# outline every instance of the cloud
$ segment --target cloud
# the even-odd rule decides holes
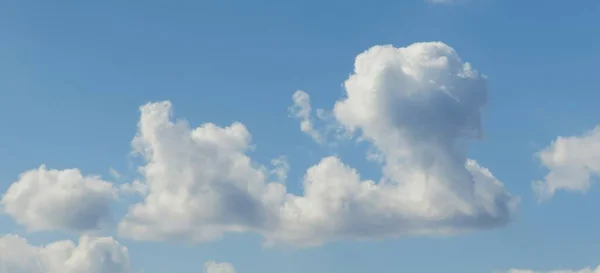
[[[533,188],[541,200],[550,198],[559,190],[574,191],[584,193],[588,191],[591,185],[591,177],[600,175],[600,125],[585,134],[581,136],[559,137],[548,146],[539,152],[538,156],[543,166],[547,168],[549,171],[544,180],[532,182]]]
[[[321,133],[315,129],[312,120],[312,109],[310,103],[310,96],[304,91],[299,90],[294,93],[292,97],[293,101],[293,106],[290,107],[289,110],[292,115],[300,120],[300,125],[301,131],[309,135],[312,139],[318,143],[323,143],[323,137]]]
[[[345,135],[370,143],[369,158],[375,154],[383,175],[378,181],[361,178],[359,171],[334,156],[325,157],[307,170],[303,180],[304,194],[289,193],[284,183],[290,166],[283,156],[274,160],[269,168],[256,162],[246,154],[252,149],[251,136],[246,127],[238,121],[223,127],[209,122],[193,128],[183,119],[173,120],[172,105],[169,101],[149,103],[141,107],[137,134],[132,141],[133,152],[142,157],[139,180],[117,187],[94,176],[83,176],[78,169],[47,170],[44,166],[24,173],[9,189],[1,201],[4,211],[31,230],[58,229],[85,231],[101,228],[110,222],[110,206],[119,193],[136,193],[143,199],[132,205],[118,225],[119,235],[139,240],[201,242],[219,239],[226,233],[252,232],[260,234],[270,243],[283,243],[301,246],[314,246],[337,240],[379,240],[411,235],[448,234],[499,227],[509,223],[520,199],[511,195],[491,172],[466,156],[469,141],[482,136],[481,113],[487,101],[487,79],[461,59],[451,46],[438,42],[412,44],[406,47],[375,46],[356,56],[354,72],[344,83],[346,96],[335,103],[331,115],[332,121]],[[297,116],[310,123],[310,102],[307,93],[298,90],[293,97]]]
[[[304,196],[288,193],[284,184],[269,181],[270,174],[279,173],[282,179],[288,167],[282,164],[272,170],[253,161],[245,153],[252,147],[250,134],[244,125],[237,122],[223,128],[209,122],[193,129],[185,120],[172,121],[171,102],[150,103],[142,106],[137,135],[132,142],[135,151],[144,158],[145,164],[139,168],[149,191],[143,201],[132,206],[119,226],[119,234],[140,240],[174,240],[203,242],[217,239],[227,232],[258,232],[271,243],[280,242],[305,246],[312,246],[335,240],[376,239],[395,238],[406,235],[445,234],[503,226],[509,222],[519,200],[511,196],[489,170],[466,158],[466,144],[469,138],[478,138],[482,133],[480,114],[487,99],[486,78],[462,61],[453,49],[442,43],[417,43],[404,48],[376,46],[357,56],[354,74],[344,83],[348,96],[335,104],[333,113],[339,124],[349,133],[371,143],[381,156],[383,177],[378,182],[361,179],[358,171],[346,165],[337,157],[327,157],[307,170],[304,180]],[[296,92],[300,116],[306,117],[307,96]]]
[[[388,238],[411,234],[450,233],[501,226],[509,222],[519,200],[509,194],[491,172],[465,157],[467,139],[480,137],[482,133],[480,113],[487,100],[487,87],[486,78],[473,69],[469,63],[464,63],[452,48],[442,43],[417,43],[404,48],[389,46],[375,46],[356,57],[354,72],[344,84],[348,96],[335,103],[333,113],[339,123],[348,131],[371,143],[383,159],[382,171],[385,176],[378,182],[361,180],[357,171],[345,165],[335,157],[326,158],[307,171],[304,184],[305,196],[289,197],[282,209],[283,224],[289,225],[283,229],[283,238],[297,242],[323,241],[335,238]]]
[[[276,181],[284,183],[287,178],[287,177],[290,167],[289,163],[286,157],[282,156],[276,158],[271,160],[271,164],[273,168],[270,172],[272,175],[276,177]]]
[[[29,244],[27,240],[17,235],[8,235],[0,237],[0,272],[23,273],[131,273],[128,250],[112,238],[108,237],[94,237],[84,236],[80,238],[78,244],[71,241],[59,241],[43,246],[33,246]]]
[[[119,230],[122,235],[141,240],[180,240],[207,241],[219,238],[226,232],[262,231],[276,224],[277,217],[276,212],[278,204],[282,202],[286,188],[280,183],[265,183],[269,175],[267,169],[257,165],[244,153],[250,148],[250,135],[245,126],[236,122],[224,128],[211,123],[192,129],[184,120],[171,122],[171,102],[149,103],[141,108],[141,116],[138,126],[139,131],[133,142],[134,151],[141,155],[147,163],[140,168],[149,190],[143,202],[133,205],[119,225]]]
[[[110,205],[117,196],[117,191],[112,185],[96,176],[83,176],[78,169],[54,170],[42,165],[37,169],[29,170],[20,175],[19,179],[11,185],[0,201],[4,213],[8,214],[20,224],[33,231],[46,230],[68,230],[80,232],[101,229],[111,223]]]
[[[232,264],[228,263],[218,263],[214,261],[210,261],[204,264],[204,272],[207,273],[234,273],[236,272]]]
[[[545,271],[524,270],[520,269],[512,269],[504,273],[600,273],[600,266],[596,268],[596,269],[588,267],[583,269],[577,270],[565,270]]]

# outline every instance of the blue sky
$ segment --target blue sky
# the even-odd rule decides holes
[[[237,272],[348,272],[475,273],[522,268],[538,270],[573,269],[598,266],[599,224],[595,210],[600,204],[600,192],[593,184],[600,137],[585,140],[590,157],[578,157],[573,144],[569,149],[575,163],[592,170],[592,185],[584,194],[559,190],[551,199],[540,203],[530,183],[549,173],[535,155],[559,136],[580,136],[599,123],[597,65],[600,61],[598,35],[600,4],[596,1],[525,1],[475,0],[452,4],[434,4],[418,0],[396,1],[308,1],[183,1],[168,3],[161,1],[121,1],[75,2],[22,1],[3,4],[0,10],[0,88],[3,100],[0,115],[4,129],[0,137],[0,189],[4,194],[21,173],[44,164],[50,169],[78,168],[84,175],[101,175],[104,180],[118,185],[145,178],[136,171],[141,158],[131,156],[131,141],[136,134],[141,107],[149,102],[171,101],[175,119],[186,119],[193,128],[209,121],[223,127],[237,120],[245,125],[255,147],[246,154],[255,162],[266,165],[274,158],[286,155],[290,168],[285,182],[288,192],[302,196],[302,177],[307,169],[332,154],[359,171],[363,179],[379,180],[381,173],[377,164],[366,159],[367,144],[332,140],[337,145],[319,145],[300,130],[299,121],[289,115],[293,92],[300,89],[309,94],[312,108],[329,110],[346,95],[343,83],[353,73],[355,57],[376,44],[406,47],[418,42],[442,41],[487,78],[488,102],[482,116],[484,138],[469,145],[468,156],[489,169],[511,194],[521,199],[513,219],[500,227],[444,236],[404,236],[375,241],[337,240],[313,248],[265,247],[260,232],[226,234],[220,239],[208,242],[177,241],[149,242],[118,234],[114,227],[99,233],[113,237],[128,248],[133,272],[201,272],[206,261],[229,262]],[[57,228],[32,232],[8,214],[0,216],[0,234],[17,234],[33,245],[44,245],[57,240],[77,240],[81,233]],[[129,196],[110,204],[117,223],[137,199]],[[120,172],[120,178],[110,177],[109,168]]]

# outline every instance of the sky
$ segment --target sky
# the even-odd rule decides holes
[[[600,37],[594,34],[600,26],[600,1],[435,0],[371,1],[105,1],[5,1],[0,9],[0,122],[0,273],[276,273],[352,273],[375,272],[431,273],[600,273],[598,250],[600,222],[596,209],[600,204],[600,120],[598,72]]]

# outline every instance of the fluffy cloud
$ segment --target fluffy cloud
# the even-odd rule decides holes
[[[111,222],[110,206],[112,201],[116,198],[117,192],[113,185],[95,176],[83,176],[79,170],[75,169],[58,170],[48,169],[42,165],[38,169],[30,170],[21,174],[18,180],[11,185],[0,201],[3,211],[14,218],[17,222],[25,226],[30,230],[46,230],[57,229],[62,230],[85,231],[101,229]]]
[[[285,187],[277,183],[265,183],[269,175],[264,167],[256,166],[244,152],[250,148],[250,135],[245,126],[240,123],[234,123],[227,127],[222,127],[209,123],[193,129],[185,121],[171,122],[171,104],[166,102],[148,104],[142,107],[138,134],[133,141],[134,150],[143,156],[147,163],[141,170],[149,190],[143,202],[133,206],[120,224],[119,229],[121,234],[137,239],[146,240],[184,240],[205,241],[219,238],[224,232],[261,231],[275,225],[277,220],[277,207],[284,197]]]
[[[304,91],[299,90],[294,93],[292,97],[293,101],[293,106],[289,108],[291,114],[296,118],[300,119],[300,127],[301,131],[309,135],[312,139],[318,143],[323,143],[323,137],[320,132],[315,129],[312,120],[312,109],[310,103],[310,96]]]
[[[203,242],[217,239],[227,232],[255,232],[263,235],[268,241],[310,246],[335,240],[356,239],[382,239],[414,234],[446,234],[502,226],[509,222],[518,202],[488,170],[465,156],[469,139],[477,139],[482,133],[480,114],[487,100],[487,79],[462,60],[452,48],[441,42],[414,44],[404,48],[389,46],[376,46],[356,56],[354,72],[345,82],[346,97],[336,102],[331,113],[335,123],[349,135],[370,143],[381,165],[383,175],[379,181],[363,180],[357,170],[345,164],[337,157],[326,157],[305,172],[303,196],[288,193],[284,184],[289,166],[283,157],[273,160],[271,169],[253,162],[246,153],[252,148],[250,134],[244,125],[237,122],[223,128],[209,122],[193,129],[185,120],[173,121],[171,102],[150,103],[141,107],[137,134],[132,143],[133,151],[143,157],[144,164],[139,168],[143,179],[117,188],[95,176],[84,176],[77,170],[47,170],[44,166],[24,173],[9,189],[1,201],[4,211],[31,230],[62,229],[81,231],[97,229],[110,222],[109,206],[119,192],[134,193],[143,196],[143,201],[132,205],[118,227],[120,235],[140,240],[174,240]],[[301,119],[303,132],[313,132],[309,95],[299,90],[294,94],[292,112]]]
[[[520,269],[513,269],[506,272],[507,273],[600,273],[600,266],[595,269],[589,267],[579,270],[565,270],[545,271],[524,270]]]
[[[288,161],[286,157],[282,156],[279,157],[271,160],[271,165],[272,163],[273,168],[271,171],[271,175],[275,176],[276,180],[280,182],[284,182],[287,178],[287,174],[290,168],[289,162]]]
[[[544,181],[533,181],[533,188],[540,198],[542,200],[552,197],[557,190],[562,190],[583,192],[587,192],[591,184],[591,177],[600,175],[600,126],[581,136],[559,137],[548,146],[537,154],[543,166],[550,170]]]
[[[481,136],[480,114],[487,98],[486,79],[461,60],[453,49],[442,43],[417,43],[405,48],[395,48],[391,46],[376,46],[357,56],[354,74],[344,83],[348,96],[336,103],[332,114],[348,133],[358,134],[360,138],[371,143],[381,156],[383,176],[378,182],[361,179],[359,173],[335,157],[327,157],[307,170],[304,181],[304,195],[289,194],[282,183],[269,182],[270,173],[277,172],[255,163],[245,154],[251,147],[251,137],[244,125],[236,122],[224,128],[208,122],[194,129],[183,120],[172,121],[171,103],[167,102],[151,103],[142,107],[137,136],[133,140],[133,149],[147,161],[140,169],[148,190],[143,202],[133,205],[119,226],[120,234],[140,240],[191,240],[199,242],[217,239],[227,232],[255,231],[272,241],[302,245],[317,245],[331,240],[352,239],[381,239],[413,234],[443,234],[502,226],[508,222],[519,201],[509,194],[491,172],[465,157],[467,139]],[[309,117],[308,95],[297,92],[294,96],[300,118]]]
[[[0,238],[0,272],[23,273],[127,273],[131,272],[130,267],[129,256],[127,248],[121,245],[111,237],[92,237],[84,236],[80,238],[77,245],[71,241],[59,241],[43,246],[32,246],[25,239],[15,235],[7,235]]]
[[[232,264],[228,263],[219,263],[212,261],[205,263],[204,268],[204,272],[207,273],[234,273],[236,272]]]
[[[355,71],[345,83],[347,97],[335,103],[333,112],[338,122],[350,132],[369,142],[377,149],[383,160],[382,172],[384,176],[377,184],[373,181],[361,181],[358,172],[333,157],[326,158],[308,171],[304,181],[305,195],[289,197],[282,209],[283,238],[299,242],[322,241],[333,238],[386,238],[412,234],[448,233],[499,226],[507,223],[518,202],[488,170],[465,157],[466,139],[479,137],[482,133],[480,115],[487,99],[487,79],[462,61],[452,48],[442,43],[418,43],[404,48],[397,48],[390,46],[376,46],[357,56],[355,63]]]

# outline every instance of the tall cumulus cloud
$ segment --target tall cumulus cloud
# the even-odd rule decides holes
[[[442,43],[416,43],[402,49],[391,46],[376,46],[357,56],[354,72],[345,83],[347,96],[336,103],[332,112],[341,126],[372,144],[383,156],[383,177],[378,181],[362,180],[357,170],[345,164],[337,157],[327,157],[308,169],[304,177],[304,195],[297,195],[287,192],[285,185],[268,181],[267,168],[254,163],[245,153],[250,148],[250,134],[241,122],[222,127],[209,123],[193,128],[183,120],[173,121],[170,102],[151,103],[142,107],[138,134],[134,141],[135,150],[145,157],[147,164],[141,169],[150,190],[144,201],[132,207],[119,228],[123,235],[145,240],[192,239],[198,241],[214,240],[226,232],[256,231],[270,240],[300,245],[317,245],[328,241],[346,239],[381,239],[413,234],[444,234],[502,226],[509,222],[518,202],[488,170],[465,156],[467,141],[482,136],[481,112],[487,100],[487,79],[462,60],[452,48]],[[307,100],[302,100],[305,109],[309,109]],[[298,94],[293,99],[298,105]]]
[[[149,103],[141,107],[137,134],[132,142],[133,150],[143,158],[140,168],[141,180],[134,182],[143,200],[132,205],[117,227],[120,235],[139,240],[203,242],[218,239],[227,233],[252,232],[260,234],[270,243],[283,243],[301,246],[313,246],[336,240],[375,240],[411,235],[446,234],[499,227],[509,223],[518,203],[518,198],[512,196],[491,172],[466,156],[469,141],[482,136],[481,113],[487,101],[487,79],[461,59],[451,46],[438,42],[413,44],[407,47],[375,46],[356,56],[353,73],[344,83],[346,96],[335,103],[331,111],[335,124],[349,134],[369,143],[380,155],[382,177],[376,181],[362,179],[359,171],[334,156],[325,157],[305,171],[302,194],[289,193],[283,180],[289,166],[276,159],[273,166],[264,166],[251,159],[247,153],[252,147],[251,134],[242,123],[236,122],[224,127],[209,123],[193,126],[182,119],[174,120],[170,101]],[[16,182],[25,189],[25,185],[60,185],[64,191],[46,198],[44,210],[60,209],[63,200],[54,196],[69,196],[74,205],[84,201],[100,200],[98,205],[113,198],[115,189],[99,179],[86,177],[71,169],[69,179],[62,179],[57,170],[51,180],[34,172]],[[21,190],[8,191],[2,202],[13,217],[28,225],[49,228],[97,226],[83,223],[73,223],[72,219],[86,219],[67,215],[55,223],[38,212],[40,204],[27,202]],[[295,93],[296,117],[301,118],[303,132],[316,132],[310,123],[309,96],[305,93]],[[20,202],[28,204],[24,209],[6,207]],[[46,196],[29,189],[32,195]],[[84,207],[93,212],[98,206]]]

